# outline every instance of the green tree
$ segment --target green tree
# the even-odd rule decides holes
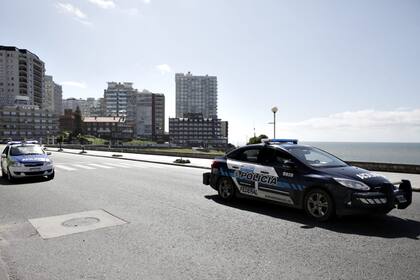
[[[248,144],[257,144],[262,142],[261,140],[265,138],[269,138],[266,135],[262,134],[257,137],[251,137],[249,140]]]
[[[81,112],[79,107],[78,105],[74,113],[74,125],[73,136],[77,136],[76,137],[81,134],[82,134],[82,117]]]

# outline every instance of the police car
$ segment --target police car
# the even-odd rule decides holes
[[[336,215],[341,216],[360,213],[373,213],[386,214],[394,208],[405,209],[411,204],[412,196],[411,184],[407,179],[397,183],[392,183],[382,176],[357,167],[351,166],[334,156],[313,146],[299,145],[296,139],[262,139],[266,140],[261,144],[249,145],[233,150],[223,157],[216,158],[211,166],[211,172],[203,173],[203,183],[215,189],[223,200],[229,201],[236,197],[248,197],[262,199],[305,210],[308,215],[317,221],[326,221]]]
[[[24,142],[17,141],[13,142],[9,142],[6,146],[1,155],[1,165],[2,177],[11,181],[17,178],[30,177],[46,177],[50,180],[54,178],[54,168],[52,160],[48,158],[49,153],[44,151],[37,141],[26,141]]]

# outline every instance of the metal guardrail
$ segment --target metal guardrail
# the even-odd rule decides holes
[[[348,164],[369,170],[378,171],[397,173],[419,174],[420,174],[420,165],[408,164],[391,163],[371,162],[349,161],[347,161]]]

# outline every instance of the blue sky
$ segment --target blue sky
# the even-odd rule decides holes
[[[420,0],[386,1],[348,1],[214,0],[210,1],[194,0],[2,0],[0,4],[0,44],[26,48],[39,55],[46,64],[47,73],[64,86],[64,97],[101,97],[107,81],[133,81],[136,88],[165,93],[167,118],[175,115],[175,90],[174,73],[190,71],[194,74],[218,75],[219,91],[219,116],[230,122],[230,142],[240,145],[255,132],[272,135],[272,118],[271,107],[275,105],[280,109],[277,115],[277,135],[315,141],[381,141],[420,142]]]

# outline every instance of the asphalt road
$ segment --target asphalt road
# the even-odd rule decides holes
[[[51,181],[35,180],[25,180],[12,185],[0,178],[0,280],[2,271],[6,269],[10,279],[18,280],[31,279],[199,279],[420,279],[420,193],[414,193],[414,203],[407,210],[394,210],[386,217],[351,217],[324,224],[313,223],[300,211],[255,201],[240,200],[227,205],[218,199],[215,191],[201,183],[203,170],[189,168],[65,154],[54,153],[53,158],[57,166],[55,179]],[[127,224],[43,240],[28,219],[59,215],[98,209],[102,209],[128,222]]]

